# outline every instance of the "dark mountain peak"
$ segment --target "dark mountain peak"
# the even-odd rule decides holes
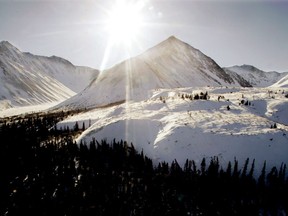
[[[263,72],[263,71],[252,65],[244,64],[238,67],[242,67],[240,68],[245,69],[251,71],[259,71]]]
[[[0,44],[1,48],[3,46],[10,47],[8,46],[13,46],[10,42],[6,41],[1,41]]]
[[[1,41],[0,44],[0,53],[7,53],[7,52],[9,53],[14,52],[21,53],[20,50],[19,50],[9,42],[7,41]]]
[[[62,63],[68,65],[75,67],[71,62],[61,57],[59,57],[54,55],[49,57],[48,58],[48,59],[53,60],[53,61]]]

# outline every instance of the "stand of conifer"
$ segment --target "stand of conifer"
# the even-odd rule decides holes
[[[66,128],[61,130],[55,127],[55,123],[60,119],[56,116],[41,118],[35,117],[2,124],[0,130],[0,166],[1,171],[0,180],[0,215],[160,215],[286,215],[288,210],[288,184],[286,172],[286,165],[282,164],[280,168],[274,167],[271,171],[266,169],[266,162],[258,179],[254,178],[254,159],[251,164],[248,158],[241,169],[236,159],[233,163],[229,162],[227,168],[220,167],[218,158],[203,159],[199,168],[193,160],[187,160],[183,168],[175,160],[170,164],[163,162],[153,166],[152,160],[145,156],[143,152],[139,153],[135,150],[134,146],[122,141],[109,143],[104,140],[100,142],[93,140],[89,145],[82,143],[78,145],[73,142],[72,136],[82,130],[78,126],[71,130]]]

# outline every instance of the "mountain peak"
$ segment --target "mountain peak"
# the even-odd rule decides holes
[[[165,43],[177,43],[180,44],[178,43],[183,44],[187,44],[185,43],[179,39],[177,38],[173,35],[171,36],[162,42]]]
[[[151,48],[146,51],[148,52],[143,53],[143,55],[151,57],[156,57],[153,55],[161,55],[165,53],[167,55],[175,55],[175,53],[182,53],[194,51],[199,51],[190,45],[184,42],[172,35],[170,37]]]
[[[177,38],[173,35],[171,36],[166,40],[180,40]]]
[[[10,42],[6,41],[1,41],[0,43],[0,47],[4,47],[11,48],[11,47],[15,48]]]
[[[244,64],[240,66],[242,68],[253,71],[261,71],[261,70],[254,66],[252,65]]]
[[[0,44],[0,53],[7,52],[20,52],[18,49],[9,42],[7,41],[1,41]]]
[[[0,46],[10,46],[8,45],[12,46],[11,43],[10,43],[7,41],[1,41],[0,44]]]

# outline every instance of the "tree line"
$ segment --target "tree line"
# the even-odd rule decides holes
[[[114,141],[109,143],[105,140],[100,141],[94,140],[87,144],[82,143],[76,144],[73,140],[73,136],[80,131],[79,127],[68,130],[61,130],[54,126],[58,120],[57,115],[43,117],[33,117],[2,124],[0,128],[0,201],[0,215],[21,215],[25,214],[34,215],[173,215],[282,215],[288,214],[288,182],[285,164],[267,171],[265,161],[260,176],[256,178],[254,174],[254,167],[255,161],[248,158],[244,165],[239,165],[237,160],[228,163],[227,167],[222,167],[217,157],[208,159],[204,158],[198,168],[195,161],[187,159],[185,164],[182,168],[175,159],[172,163],[163,162],[156,164],[142,152],[138,152],[133,145],[123,141]]]

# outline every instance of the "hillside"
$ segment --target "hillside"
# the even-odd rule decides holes
[[[282,88],[288,88],[288,73],[286,76],[281,79],[277,82],[272,85],[271,87]]]

